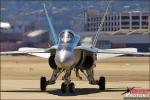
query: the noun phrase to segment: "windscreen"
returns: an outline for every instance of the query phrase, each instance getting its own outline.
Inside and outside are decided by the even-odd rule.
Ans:
[[[69,31],[65,31],[61,33],[60,34],[59,43],[63,44],[64,43],[73,43],[74,41],[74,37],[73,33],[72,33]]]

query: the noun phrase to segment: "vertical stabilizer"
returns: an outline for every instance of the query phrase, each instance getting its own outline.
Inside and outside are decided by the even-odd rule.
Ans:
[[[98,29],[98,31],[97,31],[92,44],[94,48],[96,45],[97,41],[99,37],[100,31],[102,31],[102,28],[105,21],[106,16],[107,16],[110,5],[112,1],[110,1],[112,0],[108,1],[108,4],[105,12],[101,21],[101,23]]]
[[[50,34],[48,35],[53,37],[51,38],[54,45],[56,45],[58,42],[57,36],[53,26],[50,18],[48,14],[47,10],[45,6],[45,4],[43,4],[45,13],[47,18],[50,30],[50,32],[53,34],[48,33]]]

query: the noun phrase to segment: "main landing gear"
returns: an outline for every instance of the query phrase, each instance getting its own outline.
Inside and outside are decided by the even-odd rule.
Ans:
[[[100,77],[98,81],[97,80],[98,87],[99,85],[99,90],[105,90],[105,77]]]
[[[40,83],[40,87],[41,91],[45,91],[46,89],[47,84],[46,77],[41,77]]]

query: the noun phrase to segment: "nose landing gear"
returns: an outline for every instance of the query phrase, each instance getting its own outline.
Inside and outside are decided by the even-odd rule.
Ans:
[[[73,82],[72,82],[68,84],[67,85],[64,81],[61,85],[61,92],[64,93],[68,93],[66,92],[73,93],[75,92],[75,86]],[[40,88],[42,92],[46,91],[46,88],[48,84],[47,85],[46,77],[41,77],[40,82]]]
[[[69,91],[70,93],[74,93],[75,91],[75,87],[74,83],[70,83],[69,86]]]
[[[64,81],[61,86],[61,92],[64,93],[68,93],[66,92],[73,93],[75,92],[75,87],[74,83],[70,82],[72,83],[66,84]]]

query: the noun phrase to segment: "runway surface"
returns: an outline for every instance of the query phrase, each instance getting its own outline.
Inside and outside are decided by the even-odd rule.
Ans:
[[[46,92],[41,92],[39,88],[39,80],[2,80],[2,85],[1,98],[6,99],[82,99],[80,98],[85,99],[123,99],[125,95],[126,94],[122,94],[126,91],[127,87],[146,88],[150,87],[149,86],[148,82],[144,81],[136,82],[138,81],[128,81],[112,82],[108,82],[106,83],[106,87],[107,87],[105,91],[102,91],[98,90],[98,86],[89,85],[88,82],[84,81],[76,81],[74,82],[76,86],[76,92],[73,94],[67,93],[69,94],[62,94],[60,90],[60,86],[62,82],[63,81],[59,81],[54,85],[49,85]]]
[[[98,86],[94,85],[90,85],[84,76],[81,74],[83,77],[83,81],[79,81],[75,76],[73,71],[72,74],[72,79],[75,84],[76,90],[77,91],[73,94],[63,94],[60,92],[60,88],[61,84],[63,81],[61,80],[62,76],[59,77],[55,85],[49,85],[46,92],[41,92],[39,88],[40,84],[39,80],[41,76],[46,76],[48,80],[49,79],[51,75],[52,70],[50,69],[46,59],[42,59],[37,57],[25,56],[2,56],[1,59],[1,99],[20,99],[18,100],[25,99],[123,99],[125,96],[124,92],[126,91],[127,87],[130,88],[134,87],[137,88],[144,88],[149,89],[149,58],[147,57],[116,57],[116,58],[103,61],[97,62],[97,66],[95,69],[95,78],[98,79],[100,75],[101,76],[105,76],[106,78],[106,89],[107,90],[103,91],[98,90]]]

